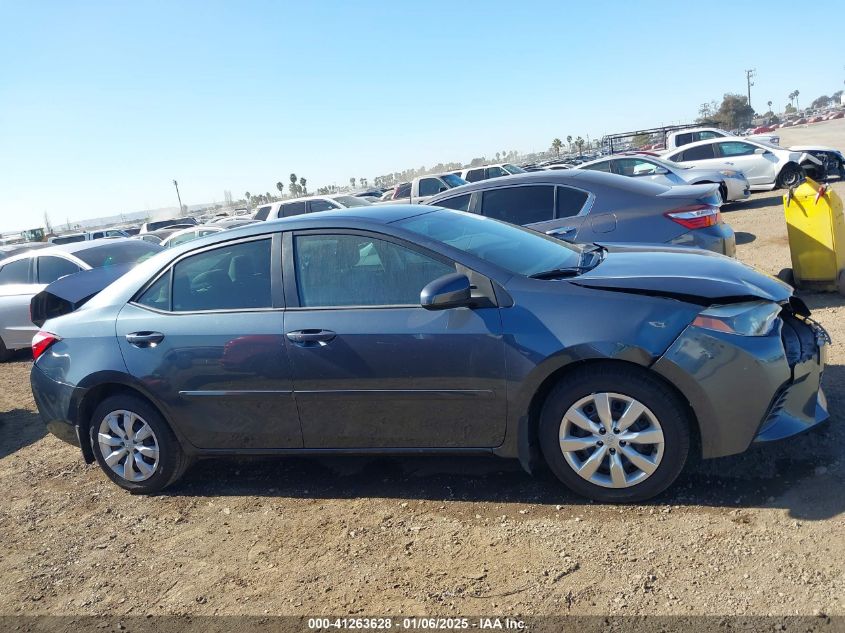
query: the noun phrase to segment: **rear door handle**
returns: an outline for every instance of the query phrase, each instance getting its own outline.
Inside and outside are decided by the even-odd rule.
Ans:
[[[324,346],[336,337],[336,333],[330,330],[316,329],[304,329],[287,333],[286,335],[289,340],[298,345],[305,346]]]
[[[568,226],[570,227],[563,227],[547,231],[546,234],[555,237],[564,238],[573,237],[577,231],[577,227]]]
[[[154,347],[160,343],[164,338],[164,334],[157,332],[144,331],[127,334],[126,339],[128,343],[139,348],[143,348]]]

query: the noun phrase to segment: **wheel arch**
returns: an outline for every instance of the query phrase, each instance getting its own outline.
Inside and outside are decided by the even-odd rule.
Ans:
[[[559,367],[547,375],[538,386],[528,406],[527,413],[520,418],[518,433],[518,456],[523,468],[531,474],[543,460],[538,443],[539,424],[542,409],[553,388],[568,375],[586,368],[611,368],[622,367],[640,372],[660,382],[678,397],[679,401],[686,405],[690,425],[691,443],[691,455],[699,456],[701,452],[701,434],[700,423],[694,410],[681,390],[664,377],[647,366],[630,360],[614,358],[593,358],[579,360]]]
[[[129,382],[122,376],[109,376],[86,388],[83,394],[75,404],[75,423],[83,455],[86,463],[91,463],[95,460],[89,432],[92,415],[99,404],[106,399],[115,395],[124,394],[139,398],[143,400],[157,411],[171,430],[184,451],[192,447],[178,431],[165,408],[159,405],[154,398],[137,385]]]

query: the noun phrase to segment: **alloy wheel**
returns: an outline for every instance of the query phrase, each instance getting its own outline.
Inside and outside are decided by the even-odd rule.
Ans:
[[[602,392],[589,395],[575,402],[565,413],[560,424],[559,435],[560,448],[567,463],[579,476],[593,484],[608,488],[626,488],[641,483],[656,471],[664,455],[664,438],[663,431],[657,418],[648,407],[632,397],[612,392]]]
[[[111,412],[104,417],[100,424],[97,437],[101,454],[106,465],[117,475],[130,482],[139,482],[149,479],[156,471],[159,461],[159,445],[155,434],[149,424],[141,417],[132,411],[124,410],[117,410]]]

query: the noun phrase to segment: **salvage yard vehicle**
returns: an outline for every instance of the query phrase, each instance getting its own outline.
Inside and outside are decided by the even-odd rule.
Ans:
[[[175,226],[194,226],[198,224],[195,218],[189,217],[180,217],[178,218],[164,219],[145,222],[140,226],[139,234],[143,234],[157,231]]]
[[[476,182],[482,180],[521,173],[526,173],[526,170],[510,163],[500,163],[483,166],[467,168],[453,172],[456,175],[468,182]]]
[[[444,191],[467,184],[466,180],[452,173],[434,175],[432,174],[416,178],[409,183],[402,183],[396,186],[388,204],[399,204],[403,203],[418,204],[423,204],[433,196]]]
[[[48,243],[56,245],[107,238],[123,238],[131,236],[126,231],[119,229],[103,229],[101,230],[62,234],[48,238]]]
[[[75,311],[47,321],[33,340],[32,390],[41,416],[53,434],[79,446],[86,462],[97,462],[112,482],[134,493],[153,493],[178,480],[194,457],[250,454],[401,453],[484,453],[519,459],[528,471],[536,468],[542,456],[559,479],[578,494],[606,502],[635,502],[659,494],[675,480],[693,449],[706,458],[742,453],[753,443],[787,437],[814,426],[828,417],[820,385],[829,339],[788,285],[731,259],[701,251],[666,247],[576,245],[478,215],[422,206],[370,206],[264,222],[209,236],[164,252],[136,267]]]
[[[743,138],[775,145],[779,145],[780,139],[779,135],[767,133],[755,133],[745,136],[738,136],[727,131],[712,127],[701,127],[699,128],[685,129],[669,133],[666,138],[665,149],[668,151],[700,141],[721,138],[729,138],[735,140]]]
[[[260,206],[252,218],[257,221],[270,220],[302,214],[329,210],[367,206],[372,203],[359,197],[340,194],[328,196],[313,196],[291,199]]]
[[[581,243],[602,242],[642,242],[696,247],[731,256],[735,256],[736,244],[733,229],[722,220],[720,212],[721,197],[716,184],[682,185],[670,187],[641,179],[582,169],[571,169],[528,173],[478,182],[448,191],[430,199],[428,204],[474,213],[528,227],[562,239]]]
[[[583,164],[576,168],[581,169],[609,172],[629,177],[634,177],[664,185],[671,186],[686,184],[718,184],[722,202],[732,202],[747,199],[750,195],[750,187],[747,179],[741,171],[730,169],[710,169],[682,166],[653,156],[636,154],[626,155],[616,155]]]
[[[742,171],[748,180],[752,190],[771,190],[777,188],[788,188],[798,185],[806,174],[819,181],[824,178],[824,163],[807,151],[798,151],[748,139],[736,138],[723,138],[702,141],[683,146],[680,150],[667,152],[663,157],[667,160],[689,166],[713,169],[734,169]]]
[[[31,321],[30,304],[32,297],[59,278],[85,270],[123,264],[136,263],[160,251],[160,247],[138,240],[111,238],[102,240],[77,242],[28,251],[0,261],[0,361],[8,360],[13,350],[28,348],[37,329]]]
[[[213,234],[225,230],[225,226],[205,225],[199,225],[195,227],[184,228],[171,234],[161,241],[162,248],[170,248],[204,236]]]

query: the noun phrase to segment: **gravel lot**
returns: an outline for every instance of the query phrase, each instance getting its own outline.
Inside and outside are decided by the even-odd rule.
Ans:
[[[845,615],[845,495],[843,491],[845,430],[845,299],[838,295],[809,294],[804,297],[834,339],[825,384],[834,419],[823,428],[785,443],[694,466],[667,493],[648,505],[616,507],[585,502],[571,495],[545,473],[531,479],[514,463],[486,458],[412,459],[359,458],[211,461],[196,464],[181,483],[157,498],[132,497],[110,484],[95,466],[84,466],[76,449],[46,435],[37,417],[28,382],[30,362],[25,358],[0,366],[0,530],[0,614],[376,614],[702,614]],[[738,258],[774,274],[790,264],[780,192],[768,192],[724,211],[739,236]],[[845,148],[845,120],[782,131],[783,143],[815,142]],[[845,198],[845,183],[834,187]]]

